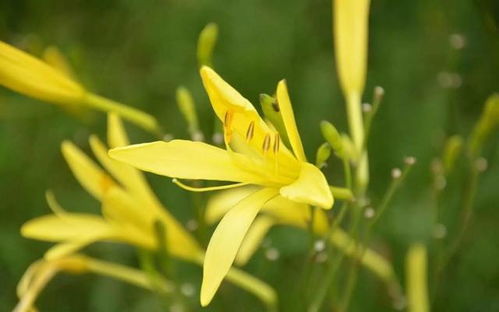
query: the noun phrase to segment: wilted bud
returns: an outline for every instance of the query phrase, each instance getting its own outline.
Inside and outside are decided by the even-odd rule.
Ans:
[[[330,144],[326,142],[321,145],[317,150],[316,155],[316,166],[320,168],[321,168],[327,165],[326,164],[331,154],[331,148]]]
[[[200,67],[205,65],[212,67],[212,56],[215,45],[217,40],[218,34],[218,28],[217,24],[213,23],[209,23],[209,24],[205,26],[198,37],[197,54],[198,63]]]

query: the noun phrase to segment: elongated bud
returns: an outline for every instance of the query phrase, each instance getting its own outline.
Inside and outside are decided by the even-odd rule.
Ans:
[[[197,56],[199,67],[206,65],[212,67],[212,58],[214,47],[215,47],[218,35],[218,28],[217,24],[213,23],[208,23],[203,29],[200,34],[198,38],[197,52]]]
[[[341,187],[330,186],[330,189],[333,194],[333,196],[337,199],[350,201],[354,199],[354,197],[352,192],[350,189]]]
[[[188,125],[188,130],[190,134],[192,139],[196,141],[203,141],[203,135],[199,128],[198,118],[196,110],[194,101],[188,89],[182,86],[177,88],[176,94],[176,98],[177,104],[182,114]]]
[[[334,0],[333,15],[334,13],[334,38],[335,46],[336,64],[341,86],[345,95],[354,93],[359,95],[362,94],[365,82],[367,55],[368,29],[369,0]]]
[[[283,120],[280,111],[279,105],[276,98],[267,94],[260,94],[259,98],[262,109],[264,115],[272,124],[276,129],[279,133],[284,142],[289,145],[289,143]]]
[[[427,276],[427,248],[422,244],[418,243],[412,245],[407,253],[406,260],[406,273],[407,287],[408,307],[408,311],[413,312],[425,312],[429,311]]]
[[[478,157],[483,144],[487,138],[495,129],[499,123],[499,94],[495,93],[488,98],[485,104],[484,110],[471,135],[470,142],[470,154],[474,157]]]
[[[12,46],[0,41],[0,84],[21,94],[44,101],[61,104],[73,104],[81,102],[86,92],[82,86],[70,79],[67,75],[38,59]]]
[[[350,138],[347,134],[342,134],[341,136],[342,146],[343,148],[342,153],[343,157],[344,157],[353,161],[356,162],[358,161],[360,156],[354,144]]]
[[[442,160],[445,172],[450,172],[454,168],[455,162],[461,151],[463,145],[463,141],[462,137],[458,135],[451,136],[453,137],[448,138],[445,144],[442,157]]]
[[[59,68],[54,67],[45,62],[3,42],[0,41],[0,84],[19,93],[33,98],[52,103],[63,105],[77,105],[86,106],[98,110],[106,112],[113,112],[147,130],[156,134],[160,134],[161,130],[158,125],[156,119],[152,116],[139,110],[91,93],[86,91],[85,88],[73,80]],[[54,61],[54,54],[52,51],[52,56],[48,57]],[[57,62],[61,62],[60,58]]]
[[[317,149],[316,156],[316,166],[319,168],[325,167],[328,160],[331,154],[331,147],[329,143],[325,142]]]
[[[343,157],[344,156],[344,152],[343,141],[341,136],[333,124],[327,121],[322,121],[320,125],[322,134],[324,138],[330,145],[335,152],[339,157]]]

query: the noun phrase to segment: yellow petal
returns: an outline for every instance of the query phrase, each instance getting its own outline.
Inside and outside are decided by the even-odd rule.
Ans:
[[[308,163],[303,162],[298,179],[292,184],[285,186],[280,189],[280,194],[288,199],[302,203],[305,203],[327,209],[332,208],[334,201],[331,191],[323,174],[318,168]]]
[[[262,182],[260,177],[245,171],[234,165],[229,155],[225,150],[200,142],[195,142],[183,140],[175,140],[168,142],[160,141],[156,142],[132,145],[125,147],[113,149],[109,153],[110,157],[128,164],[142,170],[166,176],[178,178],[229,181],[240,182],[257,183]]]
[[[157,205],[153,202],[147,202],[131,197],[121,189],[116,188],[109,191],[104,198],[103,213],[109,221],[113,223],[119,231],[120,239],[134,245],[152,249],[157,248],[157,234],[154,228],[154,222],[162,222],[166,231],[166,239],[168,252],[176,256],[186,259],[197,259],[201,253],[201,249],[193,237],[162,207]]]
[[[251,186],[247,186],[245,187],[241,187],[225,191],[219,192],[209,198],[206,208],[205,219],[208,224],[212,224],[219,221],[227,211],[228,211],[244,198],[253,193],[257,190],[257,187]]]
[[[46,101],[58,103],[79,103],[84,96],[85,91],[81,86],[70,79],[64,74],[38,59],[20,50],[0,41],[0,84],[22,94],[35,98]]]
[[[91,136],[89,141],[92,151],[101,164],[106,168],[108,172],[132,194],[138,197],[145,199],[154,196],[147,183],[142,173],[133,167],[110,158],[108,154],[108,149],[106,145],[95,136]]]
[[[112,187],[117,187],[114,181],[75,145],[68,141],[64,141],[61,146],[63,155],[73,173],[82,186],[92,195],[96,198],[100,200],[108,189]]]
[[[111,148],[114,148],[129,145],[129,140],[122,121],[119,116],[115,113],[108,113],[108,128],[107,137],[108,143]]]
[[[297,127],[293,111],[286,84],[284,80],[282,80],[278,83],[277,90],[277,99],[278,103],[281,113],[282,117],[290,143],[294,153],[297,158],[302,161],[306,161],[306,158],[301,140]]]
[[[266,235],[275,222],[274,218],[267,216],[263,215],[257,217],[251,226],[246,235],[241,245],[236,257],[235,262],[239,265],[243,265],[247,263],[251,257],[256,251],[261,244]]]
[[[54,215],[47,215],[33,219],[25,223],[21,228],[21,234],[25,237],[47,241],[55,241],[80,240],[91,237],[95,239],[99,239],[105,237],[110,237],[114,235],[114,230],[103,218],[89,214],[67,213],[62,217]]]
[[[261,211],[266,215],[273,217],[277,223],[291,225],[301,227],[305,227],[309,226],[310,218],[310,208],[308,204],[301,203],[290,200],[281,196],[277,196],[265,203]],[[221,219],[226,212],[241,200],[250,194],[254,192],[257,188],[253,186],[247,186],[221,192],[211,196],[207,202],[205,219],[208,224],[214,223]],[[325,213],[317,213],[314,218],[314,228],[316,232],[321,233],[325,231],[328,227],[328,219]]]
[[[203,280],[201,288],[201,305],[206,306],[212,299],[221,282],[229,270],[245,235],[261,207],[269,200],[279,193],[274,189],[266,188],[256,192],[243,199],[226,214],[217,227],[212,236],[208,245],[204,262],[203,276]]]
[[[265,153],[262,147],[267,136],[269,138],[272,146],[279,146],[277,153],[279,161],[288,162],[293,162],[293,157],[284,144],[279,144],[280,140],[276,144],[276,132],[269,128],[268,126],[258,114],[256,110],[252,104],[218,75],[217,73],[207,66],[203,66],[200,71],[204,86],[209,97],[213,108],[219,119],[224,123],[226,135],[231,137],[231,134],[227,134],[227,131],[235,133],[245,140],[247,145],[252,147],[255,151],[261,154]],[[230,118],[225,114],[230,113]]]

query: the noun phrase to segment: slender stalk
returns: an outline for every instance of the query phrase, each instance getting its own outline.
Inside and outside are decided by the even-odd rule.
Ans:
[[[394,195],[401,185],[410,171],[414,163],[412,159],[410,161],[406,161],[406,164],[399,177],[394,177],[383,198],[376,214],[368,223],[362,239],[360,240],[361,244],[357,245],[361,248],[357,248],[358,256],[353,257],[353,262],[350,270],[348,276],[345,294],[341,306],[340,311],[347,311],[350,300],[357,280],[359,259],[362,259],[364,253],[369,243],[372,230],[374,226],[386,210],[392,200]],[[397,299],[403,295],[394,292],[394,295]],[[391,290],[396,290],[396,287]]]
[[[326,296],[338,269],[346,252],[338,253],[338,257],[334,257],[329,263],[323,278],[319,283],[319,286],[308,308],[308,312],[315,312],[319,311],[326,297]],[[331,224],[325,236],[326,248],[327,255],[332,255],[332,245],[329,239],[340,224],[344,217],[350,203],[348,201],[344,201],[338,214]],[[342,159],[344,175],[345,185],[347,189],[351,189],[352,185],[352,180],[351,167],[349,161],[344,156]]]
[[[479,176],[480,173],[475,164],[471,163],[470,175],[468,181],[468,182],[463,194],[463,205],[461,219],[461,224],[458,233],[454,239],[449,245],[450,246],[447,250],[442,260],[437,269],[437,275],[441,275],[440,274],[446,266],[450,260],[455,254],[459,248],[461,244],[465,234],[470,222],[472,216],[474,204],[474,200],[478,186]]]
[[[355,172],[355,186],[357,193],[363,197],[369,182],[369,172],[367,151],[363,148],[365,137],[362,113],[361,108],[361,99],[359,93],[350,93],[347,98],[347,114],[350,133],[351,137],[359,155],[359,159],[356,165]]]
[[[143,288],[154,291],[159,287],[163,293],[171,293],[174,289],[174,285],[168,281],[160,277],[157,280],[158,283],[152,283],[149,277],[141,271],[117,264],[91,258],[88,258],[87,269],[91,272],[101,275],[111,277],[131,284]]]
[[[134,108],[94,94],[88,93],[83,99],[83,103],[98,110],[106,112],[113,112],[125,119],[133,123],[147,131],[161,138],[163,135],[160,127],[157,121],[153,116],[146,113],[140,110]]]

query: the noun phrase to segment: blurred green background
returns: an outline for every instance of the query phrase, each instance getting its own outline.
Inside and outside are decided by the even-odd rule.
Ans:
[[[39,56],[48,45],[57,45],[70,60],[79,79],[91,90],[154,114],[169,133],[184,138],[189,135],[175,103],[175,88],[186,85],[194,93],[204,132],[209,136],[213,127],[213,115],[197,74],[196,43],[199,32],[208,22],[216,22],[220,28],[219,40],[213,62],[219,73],[252,102],[257,104],[259,92],[272,93],[278,80],[287,78],[299,128],[310,159],[321,142],[319,122],[324,119],[332,121],[339,129],[346,130],[344,105],[335,74],[332,50],[330,1],[324,0],[242,0],[226,1],[188,0],[89,0],[83,1],[47,0],[5,0],[0,3],[0,39]],[[390,169],[402,165],[403,156],[414,155],[419,161],[377,229],[374,246],[392,260],[402,279],[404,257],[408,245],[415,240],[431,241],[430,216],[430,161],[441,152],[444,137],[454,134],[467,134],[479,116],[485,99],[499,88],[499,36],[497,21],[499,6],[495,0],[413,1],[373,0],[370,19],[369,68],[365,100],[369,102],[374,85],[384,86],[387,93],[374,124],[369,146],[371,161],[371,197],[377,201],[390,181]],[[83,191],[72,176],[62,158],[59,147],[62,140],[71,139],[88,152],[87,138],[92,133],[105,136],[105,115],[101,114],[72,115],[57,107],[20,96],[1,88],[0,98],[0,311],[10,311],[16,303],[15,285],[30,263],[41,256],[49,244],[23,239],[19,233],[20,226],[29,219],[50,212],[44,200],[45,189],[52,189],[67,210],[98,212],[98,203]],[[461,248],[444,277],[436,303],[436,311],[499,311],[499,240],[498,195],[499,175],[496,133],[484,151],[489,167],[482,177],[476,200],[475,215]],[[37,302],[41,311],[165,311],[156,296],[115,281],[94,276],[64,276],[56,277]],[[300,311],[300,288],[296,286],[307,246],[307,236],[299,231],[276,229],[271,232],[272,245],[279,249],[281,257],[271,264],[260,250],[247,269],[267,281],[279,291],[282,311]],[[382,285],[369,273],[362,271],[351,307],[351,311],[388,311],[392,308]],[[172,186],[169,179],[149,176],[160,198],[184,223],[194,216],[187,193]],[[263,307],[252,297],[227,283],[208,310],[221,312],[225,306],[236,306],[238,311],[261,311]],[[125,245],[98,244],[87,249],[89,254],[131,265],[137,263],[135,251]],[[457,173],[448,184],[450,190],[446,198],[450,236],[459,214],[459,197],[466,177]],[[190,300],[194,311],[197,307],[200,268],[178,263],[179,279],[195,287],[196,293]],[[128,129],[135,143],[154,139],[129,124]],[[333,177],[340,171],[339,163],[332,162],[328,170]]]

